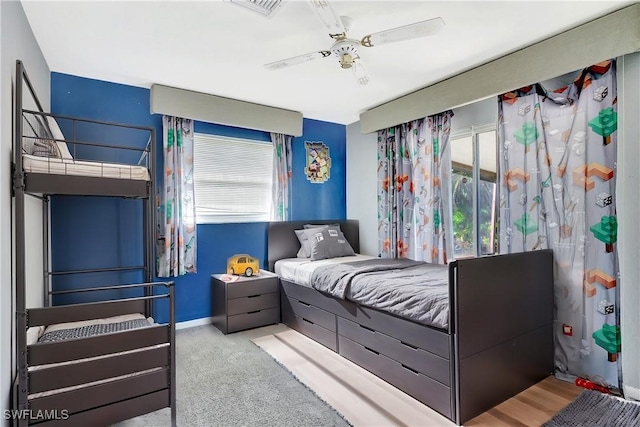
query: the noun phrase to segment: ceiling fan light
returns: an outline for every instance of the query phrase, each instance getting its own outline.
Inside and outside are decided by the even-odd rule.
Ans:
[[[351,67],[353,71],[353,73],[359,85],[366,85],[370,82],[370,78],[363,64],[357,61],[353,61],[353,66]]]
[[[343,53],[339,58],[339,62],[341,66],[341,68],[346,69],[350,68],[353,66],[354,62],[354,57],[347,53]]]

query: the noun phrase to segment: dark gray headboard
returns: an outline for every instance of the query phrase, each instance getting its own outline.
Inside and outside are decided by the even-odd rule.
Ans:
[[[288,258],[295,258],[300,247],[300,244],[293,230],[302,229],[304,224],[339,224],[342,232],[356,253],[359,253],[359,224],[358,220],[308,220],[305,221],[272,222],[268,224],[267,237],[267,249],[268,267],[269,271],[274,271],[274,265],[277,260]]]

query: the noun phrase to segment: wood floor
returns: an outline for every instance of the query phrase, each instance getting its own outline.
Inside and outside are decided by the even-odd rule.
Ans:
[[[455,426],[451,421],[363,369],[303,335],[282,325],[277,325],[246,332],[251,340],[288,369],[322,399],[333,407],[355,426]],[[550,377],[465,424],[467,426],[540,426],[575,398],[583,390],[575,385]]]

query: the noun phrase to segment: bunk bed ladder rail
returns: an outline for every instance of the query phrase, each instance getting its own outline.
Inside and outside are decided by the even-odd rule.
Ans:
[[[16,299],[16,359],[18,367],[17,372],[18,377],[17,386],[17,410],[26,412],[28,408],[28,377],[26,332],[27,328],[26,297],[26,270],[25,259],[26,255],[25,224],[25,191],[24,174],[22,162],[22,143],[23,125],[22,120],[23,98],[23,85],[26,84],[38,108],[42,111],[42,106],[26,73],[22,61],[18,60],[16,64],[15,82],[14,147],[13,187],[15,202],[16,272],[16,287],[15,291]],[[18,426],[27,426],[26,418],[19,417]]]

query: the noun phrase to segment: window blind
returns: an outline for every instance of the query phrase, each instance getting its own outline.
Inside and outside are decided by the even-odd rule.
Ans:
[[[196,133],[194,137],[194,183],[196,202],[197,223],[269,221],[272,200],[271,195],[272,185],[273,152],[272,143]]]

